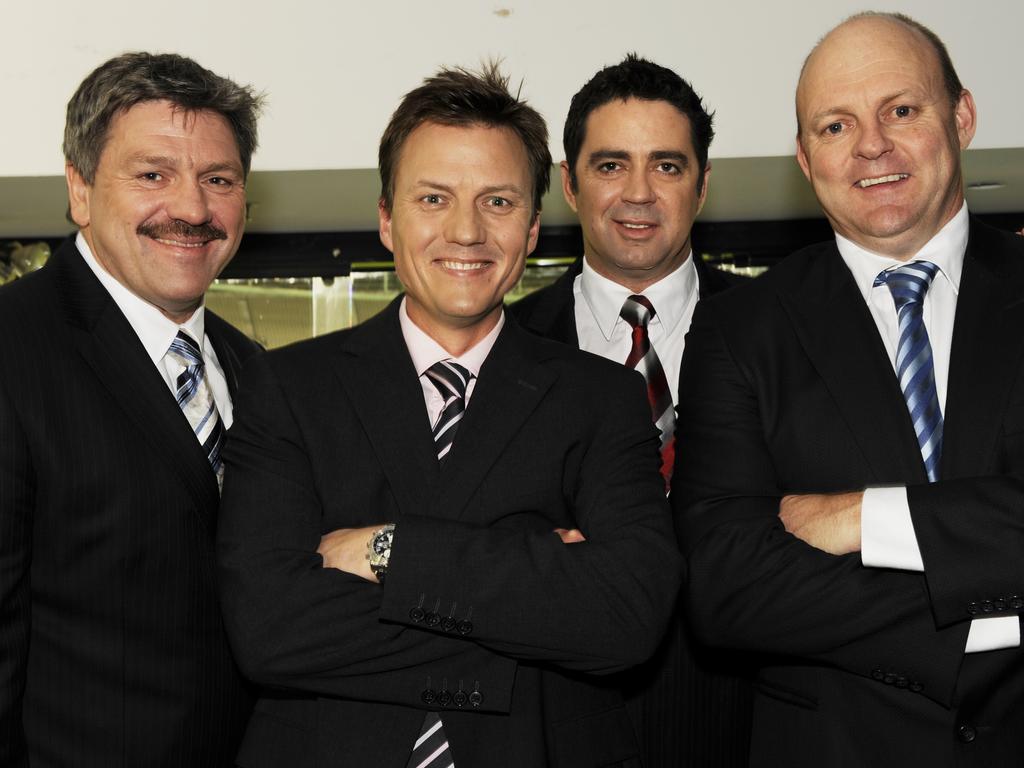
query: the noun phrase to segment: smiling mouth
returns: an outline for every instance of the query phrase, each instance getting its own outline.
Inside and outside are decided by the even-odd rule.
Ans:
[[[909,178],[909,174],[898,173],[884,176],[863,179],[857,182],[855,185],[863,189],[882,184],[901,181]]]
[[[469,262],[449,260],[440,260],[439,263],[443,268],[459,271],[474,271],[483,269],[489,265],[489,262],[481,262],[479,261]]]
[[[640,222],[620,221],[622,220],[616,222],[627,230],[642,231],[652,229],[657,225],[647,222]]]
[[[211,242],[210,240],[192,241],[185,241],[173,240],[157,237],[152,239],[162,244],[178,248],[199,248],[204,246]]]

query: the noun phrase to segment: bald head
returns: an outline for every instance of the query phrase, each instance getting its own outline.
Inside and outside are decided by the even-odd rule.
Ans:
[[[873,252],[902,259],[910,258],[956,214],[963,202],[960,151],[968,146],[976,128],[973,98],[961,87],[941,41],[919,24],[900,15],[862,14],[847,20],[826,35],[807,58],[799,82],[796,99],[799,128],[796,156],[835,232]]]
[[[906,33],[905,39],[913,40],[914,47],[924,44],[932,53],[933,61],[942,79],[945,90],[951,104],[955,104],[959,98],[963,88],[944,43],[933,31],[910,17],[900,13],[866,11],[850,17],[827,33],[814,47],[804,61],[800,74],[796,93],[798,130],[798,135],[802,127],[800,104],[801,95],[808,70],[820,49],[833,39],[846,37],[859,31],[864,31],[869,34],[874,30],[888,30],[898,38],[900,32]]]

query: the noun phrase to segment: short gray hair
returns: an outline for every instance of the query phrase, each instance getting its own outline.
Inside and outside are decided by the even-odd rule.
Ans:
[[[258,145],[257,120],[264,98],[249,86],[241,86],[202,67],[192,59],[175,54],[154,54],[133,51],[111,59],[98,67],[82,82],[68,103],[63,148],[65,158],[89,184],[94,183],[96,171],[114,118],[142,102],[165,100],[186,112],[210,111],[220,114],[227,120],[234,134],[245,174],[249,172],[252,155]]]

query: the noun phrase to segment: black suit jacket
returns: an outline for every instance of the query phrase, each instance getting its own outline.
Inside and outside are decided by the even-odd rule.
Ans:
[[[746,765],[749,747],[752,695],[747,662],[736,655],[701,646],[689,635],[680,609],[656,654],[644,665],[623,674],[620,681],[627,697],[628,708],[640,737],[646,768],[728,768]],[[573,285],[584,264],[582,258],[576,260],[558,280],[511,305],[508,310],[530,331],[578,347]],[[748,280],[710,267],[696,259],[699,295],[702,300]],[[681,435],[683,450],[689,450],[687,436]]]
[[[214,530],[219,499],[215,476],[189,425],[128,322],[69,239],[42,270],[0,290],[0,622],[0,764],[7,766],[229,766],[251,704],[224,637],[214,582]],[[242,360],[257,347],[209,312],[205,325],[232,390]]]
[[[940,482],[928,484],[913,428],[896,378],[865,302],[832,241],[799,251],[755,283],[699,305],[691,330],[680,384],[689,393],[681,409],[680,427],[689,437],[691,449],[680,454],[672,498],[689,567],[688,597],[695,627],[706,642],[775,654],[760,672],[754,714],[752,765],[1018,766],[1024,753],[1024,654],[1019,648],[964,655],[969,620],[977,614],[1019,614],[1024,579],[1024,241],[972,220],[956,312],[948,385]],[[925,574],[862,567],[859,554],[832,557],[785,533],[778,517],[778,499],[786,493],[844,491],[885,484],[905,484]]]
[[[672,609],[680,568],[658,470],[658,451],[641,378],[608,362],[529,335],[509,318],[484,364],[451,452],[439,470],[421,389],[400,329],[397,300],[386,312],[353,329],[261,356],[248,368],[229,445],[220,542],[223,602],[234,650],[247,675],[265,687],[237,761],[243,766],[372,765],[403,768],[428,708],[440,709],[458,767],[638,765],[637,746],[619,693],[600,677],[640,662],[652,653]],[[387,580],[383,587],[323,566],[315,548],[326,531],[390,522],[397,524]],[[564,546],[553,528],[582,528],[587,542]]]

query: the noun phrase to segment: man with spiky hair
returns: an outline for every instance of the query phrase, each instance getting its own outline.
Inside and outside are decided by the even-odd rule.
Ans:
[[[681,374],[680,430],[689,440],[678,462],[672,497],[689,571],[686,606],[703,641],[763,654],[755,694],[751,760],[753,766],[1019,766],[1024,752],[1024,656],[1020,643],[1020,616],[1024,608],[1024,259],[1024,241],[970,217],[964,199],[961,153],[975,134],[974,98],[961,84],[945,46],[931,30],[901,14],[864,13],[832,29],[809,54],[799,79],[797,158],[835,232],[834,239],[795,253],[754,282],[697,306]]]
[[[689,83],[672,70],[630,53],[623,61],[599,70],[571,100],[563,135],[565,159],[561,164],[562,192],[579,217],[585,252],[557,281],[510,306],[510,312],[531,331],[642,370],[654,397],[651,415],[662,435],[662,469],[669,489],[675,445],[675,404],[687,394],[676,389],[685,338],[697,300],[720,292],[743,279],[709,267],[692,253],[691,228],[707,197],[711,171],[707,153],[713,136],[713,118]],[[641,736],[646,768],[677,768],[694,765],[727,768],[746,764],[751,697],[741,658],[694,643],[679,612],[655,656],[645,666],[622,675],[630,710]],[[634,326],[626,318],[643,301],[651,313],[645,327],[647,354],[637,355]]]
[[[358,327],[263,356],[248,370],[231,439],[219,541],[222,593],[228,630],[243,671],[264,688],[238,758],[242,766],[374,765],[386,768],[639,765],[638,745],[618,690],[605,681],[608,674],[642,662],[654,649],[668,620],[678,587],[679,565],[658,468],[657,440],[640,377],[622,367],[525,332],[503,311],[503,297],[518,281],[538,235],[540,202],[551,171],[546,129],[540,114],[509,93],[507,81],[493,66],[480,73],[444,69],[403,98],[380,142],[379,232],[407,292],[381,314]]]
[[[220,453],[240,363],[258,347],[203,307],[204,291],[237,250],[245,219],[245,182],[256,141],[260,96],[179,55],[131,53],[107,61],[86,78],[68,103],[64,145],[70,214],[79,231],[57,250],[44,268],[0,290],[0,326],[9,330],[0,344],[0,690],[0,764],[7,766],[230,766],[252,702],[228,650],[214,583],[214,539],[222,463]]]

